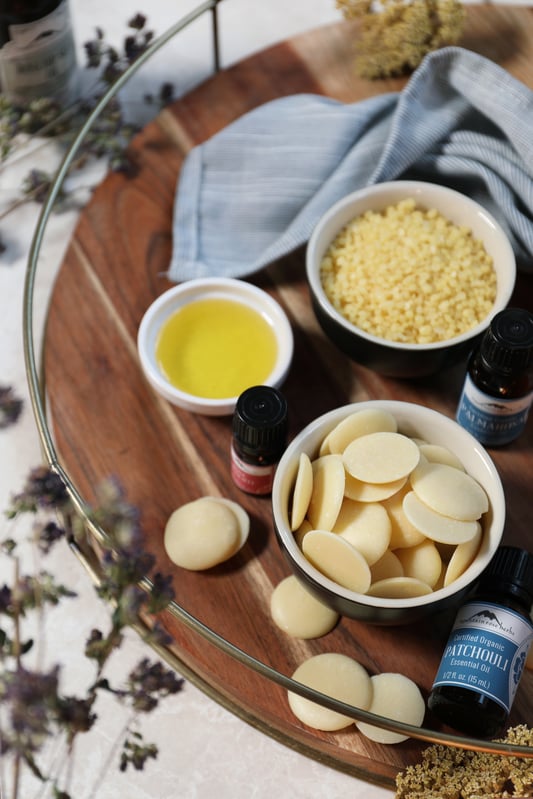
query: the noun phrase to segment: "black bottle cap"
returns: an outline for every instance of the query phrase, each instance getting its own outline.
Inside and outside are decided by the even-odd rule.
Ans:
[[[481,342],[480,348],[481,356],[489,368],[494,369],[505,374],[517,373],[527,369],[533,359],[533,314],[525,309],[515,308],[508,308],[495,315]]]
[[[288,409],[286,400],[278,390],[269,386],[254,386],[244,391],[238,398],[233,418],[233,435],[238,442],[244,453],[252,457],[261,456],[267,459],[275,460],[280,456],[286,445],[288,430]]]
[[[505,592],[510,594],[531,607],[533,603],[533,555],[527,551],[516,547],[502,546],[496,552],[493,558],[481,576],[478,589],[492,591]]]

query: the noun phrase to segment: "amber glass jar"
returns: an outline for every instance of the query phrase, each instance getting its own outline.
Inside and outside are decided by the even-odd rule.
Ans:
[[[23,105],[36,98],[51,98],[65,106],[76,97],[78,86],[76,51],[68,0],[0,0],[0,84],[2,92],[14,103]]]

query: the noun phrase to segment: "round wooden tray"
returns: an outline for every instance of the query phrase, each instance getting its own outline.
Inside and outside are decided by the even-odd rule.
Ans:
[[[301,35],[259,53],[218,74],[161,113],[134,141],[131,152],[138,169],[134,178],[110,173],[84,209],[60,270],[50,304],[44,348],[44,371],[50,422],[61,463],[80,495],[91,504],[95,487],[111,474],[119,475],[130,501],[140,509],[147,546],[155,554],[160,571],[173,574],[177,604],[232,644],[288,677],[307,656],[326,651],[346,652],[363,663],[370,672],[400,671],[414,679],[426,695],[430,688],[450,622],[449,616],[411,627],[393,628],[373,627],[344,618],[330,635],[315,641],[290,640],[270,621],[269,600],[274,586],[290,571],[275,541],[269,499],[244,495],[232,484],[229,467],[230,419],[196,416],[170,406],[153,393],[141,374],[136,352],[136,329],[147,306],[170,285],[165,277],[171,253],[171,222],[177,176],[187,151],[251,108],[277,97],[302,92],[322,93],[347,102],[402,88],[404,80],[369,82],[356,78],[353,66],[356,27],[342,23]],[[162,620],[173,637],[171,651],[205,690],[252,723],[297,749],[345,771],[390,786],[399,770],[419,759],[423,743],[414,739],[393,747],[379,746],[351,730],[333,734],[317,732],[301,725],[289,711],[285,689],[223,652],[170,612]],[[453,417],[464,372],[464,365],[429,380],[403,382],[386,379],[349,361],[324,338],[313,316],[304,279],[302,250],[268,267],[252,280],[277,298],[290,317],[295,337],[294,365],[283,390],[289,403],[291,436],[319,414],[348,402],[373,398],[391,398],[422,403]],[[220,495],[239,501],[251,515],[252,531],[246,548],[229,563],[205,573],[191,573],[172,566],[163,549],[162,532],[168,516],[178,505],[205,494]],[[533,87],[533,16],[530,9],[470,6],[464,46],[488,56]],[[516,443],[492,454],[503,478],[508,504],[507,542],[533,548],[529,508],[533,428]],[[520,687],[510,723],[530,722],[533,717],[533,674],[527,673]],[[532,278],[519,277],[516,303],[533,309]]]

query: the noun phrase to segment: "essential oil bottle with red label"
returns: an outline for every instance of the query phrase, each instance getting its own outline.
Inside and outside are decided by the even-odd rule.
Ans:
[[[286,400],[278,390],[269,386],[253,386],[242,393],[237,402],[233,418],[233,437],[231,449],[231,473],[234,483],[242,490],[250,494],[265,495],[271,492],[275,470],[287,443],[288,425],[288,412]]]

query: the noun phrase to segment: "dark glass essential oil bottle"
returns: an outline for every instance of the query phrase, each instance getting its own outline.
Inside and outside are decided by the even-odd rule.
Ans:
[[[458,731],[481,738],[494,738],[502,731],[511,709],[533,637],[533,623],[530,616],[533,599],[533,555],[522,549],[507,546],[499,548],[491,562],[481,576],[474,594],[459,611],[443,654],[428,702],[430,711],[444,723]]]
[[[239,396],[233,416],[233,436],[231,450],[231,473],[234,483],[242,490],[250,494],[265,495],[271,492],[274,475],[277,464],[286,446],[288,431],[288,407],[284,396],[275,388],[261,385],[248,388]]]
[[[457,421],[486,446],[500,446],[511,442],[521,434],[526,424],[533,397],[533,314],[523,308],[508,308],[495,315],[479,344],[470,357],[464,384],[456,415]]]

